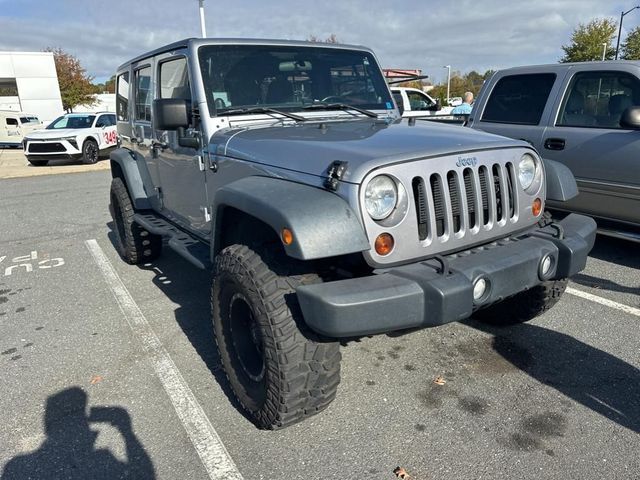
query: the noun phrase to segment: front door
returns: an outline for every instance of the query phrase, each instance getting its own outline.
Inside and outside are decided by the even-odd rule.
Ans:
[[[204,165],[202,157],[202,149],[180,146],[178,140],[179,132],[154,130],[154,138],[152,144],[151,153],[157,166],[162,193],[163,214],[180,225],[204,236],[211,231],[211,224],[205,210],[207,204]],[[181,52],[174,52],[156,57],[156,98],[185,99],[190,105],[192,97],[187,57]],[[191,128],[199,128],[194,118]]]

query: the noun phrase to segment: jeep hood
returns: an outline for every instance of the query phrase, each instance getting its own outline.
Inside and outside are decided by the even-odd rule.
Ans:
[[[417,120],[413,126],[405,119],[389,123],[379,119],[360,120],[298,123],[290,125],[261,125],[220,131],[211,137],[210,151],[216,154],[319,176],[326,177],[329,166],[335,161],[348,161],[348,167],[342,181],[360,183],[368,172],[377,167],[392,163],[480,150],[530,145],[525,143],[455,125],[449,125]]]

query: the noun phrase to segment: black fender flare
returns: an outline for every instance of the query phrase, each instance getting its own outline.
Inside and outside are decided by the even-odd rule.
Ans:
[[[225,185],[216,192],[213,208],[217,219],[225,207],[232,207],[254,217],[268,225],[274,230],[280,239],[283,228],[289,228],[293,234],[293,242],[289,245],[283,244],[286,254],[291,257],[302,260],[309,260],[337,256],[369,250],[370,246],[366,235],[357,215],[345,200],[334,193],[315,187],[277,178],[267,177],[249,176]],[[217,246],[212,241],[212,254],[216,253]],[[216,231],[220,231],[221,225],[216,227]]]
[[[577,184],[573,173],[563,164],[554,160],[542,159],[545,170],[546,188],[547,200],[558,201],[567,201],[577,196],[578,192]]]
[[[145,188],[145,178],[146,184],[151,185],[151,180],[144,158],[137,159],[134,152],[124,148],[117,148],[110,153],[110,157],[112,177],[121,177],[124,181],[135,209],[143,210],[152,208],[152,202],[151,197]],[[151,194],[155,197],[155,191]]]

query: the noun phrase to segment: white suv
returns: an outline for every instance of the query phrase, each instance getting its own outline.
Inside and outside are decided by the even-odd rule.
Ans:
[[[28,134],[23,141],[24,152],[28,161],[35,166],[44,166],[52,159],[82,159],[84,163],[91,164],[96,163],[101,155],[118,145],[118,138],[116,124],[116,117],[114,113],[99,112],[88,114],[67,114],[58,118],[45,128]]]

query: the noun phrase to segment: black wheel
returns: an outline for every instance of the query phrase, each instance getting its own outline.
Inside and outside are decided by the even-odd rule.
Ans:
[[[34,166],[45,166],[47,165],[49,161],[47,160],[37,160],[33,159],[33,160],[28,157],[27,158],[28,162]]]
[[[534,287],[527,291],[519,293],[500,302],[478,311],[473,316],[479,320],[496,325],[511,325],[521,323],[528,321],[552,308],[560,299],[566,288],[568,282],[567,278],[562,280],[548,281]]]
[[[99,156],[99,150],[98,145],[95,140],[87,139],[84,143],[82,147],[82,159],[85,164],[94,164],[98,162]]]
[[[116,238],[116,248],[121,257],[129,264],[139,264],[151,261],[160,255],[162,248],[162,238],[158,235],[152,234],[133,222],[134,209],[127,190],[121,178],[114,178],[111,185],[110,202],[110,210],[114,223]]]
[[[212,287],[212,314],[215,337],[224,369],[235,396],[257,426],[266,429],[282,428],[302,420],[325,409],[335,397],[340,378],[340,351],[338,342],[323,341],[311,332],[304,323],[295,295],[296,285],[321,281],[316,274],[301,274],[295,263],[286,258],[269,259],[244,245],[233,245],[224,249],[217,257]]]

